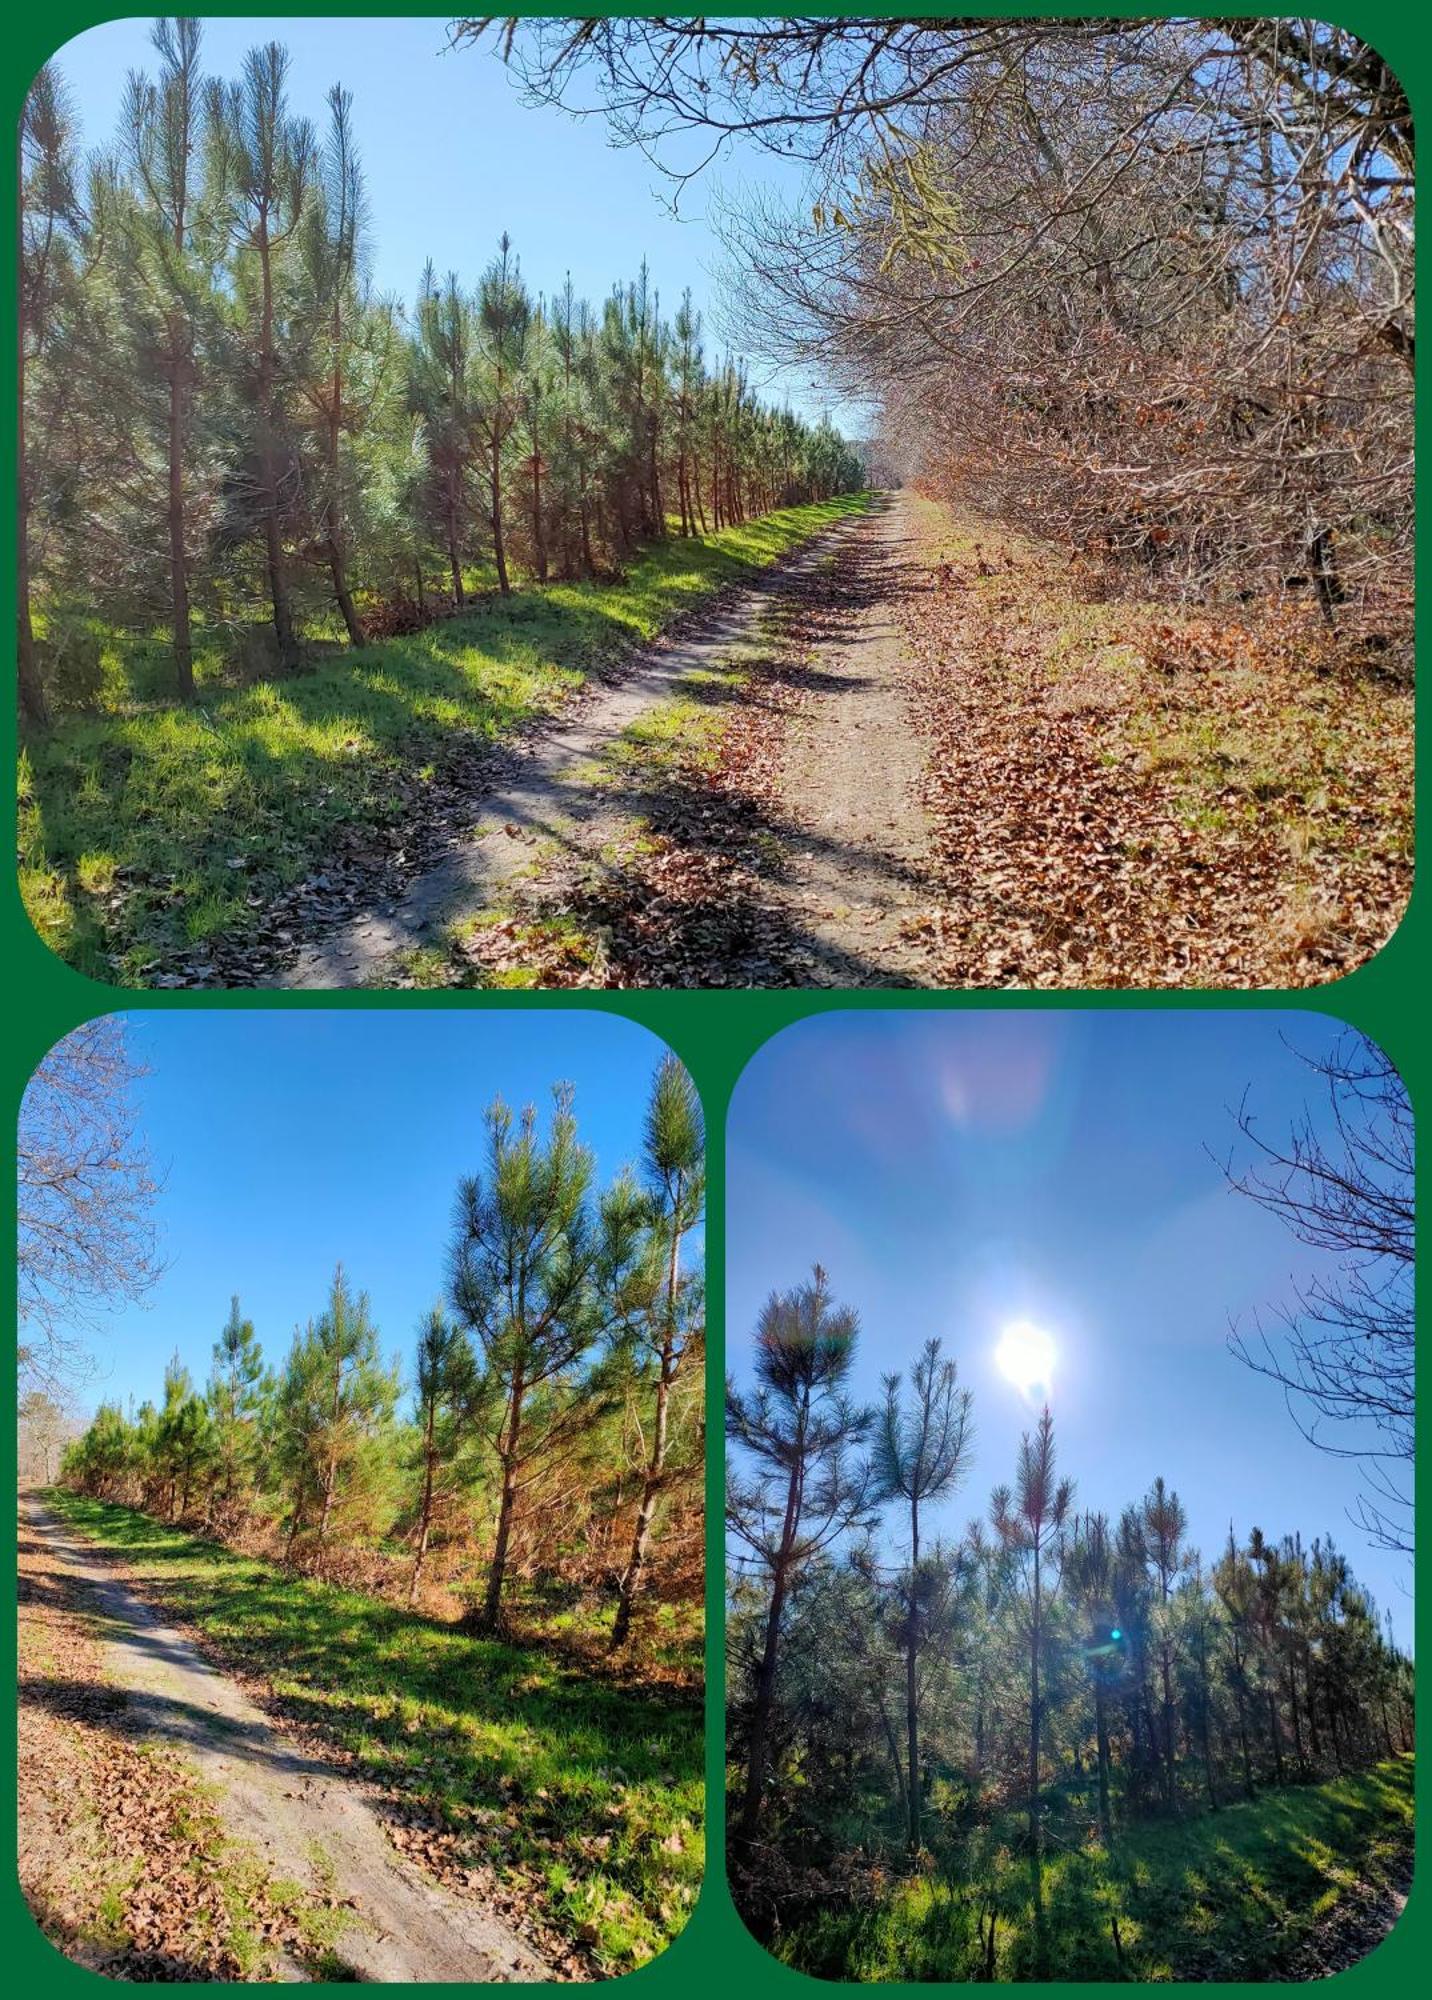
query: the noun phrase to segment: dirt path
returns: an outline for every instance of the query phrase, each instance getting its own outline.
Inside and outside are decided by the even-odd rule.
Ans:
[[[509,773],[473,803],[480,829],[401,891],[312,940],[273,984],[308,990],[385,983],[399,974],[405,956],[436,941],[455,921],[520,905],[539,907],[566,893],[576,871],[597,867],[622,834],[622,795],[592,783],[592,774],[636,724],[715,672],[770,652],[771,633],[791,607],[819,605],[818,632],[805,634],[799,713],[764,718],[779,740],[780,783],[768,821],[758,928],[780,928],[790,942],[774,978],[764,958],[748,984],[919,984],[922,949],[911,941],[913,920],[930,899],[923,866],[928,839],[918,794],[927,749],[898,688],[902,652],[891,609],[905,582],[910,523],[899,496],[835,528],[751,584],[735,601],[679,639],[648,649],[618,681],[590,689],[566,722],[534,735],[509,754]]]
[[[736,600],[680,638],[650,646],[616,682],[596,683],[577,701],[568,721],[532,735],[510,751],[508,775],[473,801],[479,834],[456,844],[442,861],[413,880],[394,901],[376,903],[304,947],[293,964],[270,983],[293,989],[330,989],[380,981],[399,955],[422,945],[447,923],[500,905],[515,881],[532,872],[536,851],[581,850],[599,842],[604,802],[590,784],[590,767],[643,715],[668,697],[679,682],[754,643],[770,600],[821,561],[823,553],[849,529],[842,525],[757,579]]]
[[[928,747],[900,689],[906,650],[893,621],[893,606],[907,585],[914,540],[907,508],[899,496],[860,523],[833,557],[824,614],[814,635],[808,670],[819,686],[789,731],[780,773],[777,810],[785,830],[770,890],[804,956],[808,984],[923,984],[924,953],[918,923],[932,896],[926,869],[930,833],[919,797]]]
[[[322,1761],[286,1739],[234,1682],[209,1665],[187,1639],[114,1576],[74,1534],[32,1498],[22,1503],[26,1518],[51,1552],[57,1572],[82,1582],[94,1600],[103,1630],[106,1678],[125,1693],[124,1726],[136,1736],[153,1738],[182,1751],[212,1792],[228,1833],[260,1857],[273,1876],[297,1881],[352,1911],[335,1940],[335,1955],[356,1979],[383,1982],[531,1981],[551,1976],[530,1945],[496,1917],[449,1895],[399,1858],[385,1837],[377,1814],[358,1790]]]

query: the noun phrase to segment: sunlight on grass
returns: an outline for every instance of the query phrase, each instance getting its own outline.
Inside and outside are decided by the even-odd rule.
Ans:
[[[1414,1759],[1404,1754],[1359,1775],[1275,1792],[1187,1821],[1151,1820],[1121,1833],[1112,1852],[1097,1842],[1052,1853],[1044,1870],[1046,1972],[1060,1981],[1277,1979],[1297,1948],[1361,1883],[1397,1881],[1411,1855]],[[941,1858],[937,1874],[894,1881],[875,1907],[830,1907],[793,1917],[774,1948],[787,1964],[818,1977],[885,1981],[982,1979],[981,1914],[997,1912],[997,1976],[1005,1980],[1038,1976],[1028,1862],[1014,1844],[977,1830]]]
[[[702,1878],[704,1797],[701,1710],[695,1698],[607,1681],[557,1654],[486,1639],[233,1553],[124,1509],[57,1491],[47,1501],[94,1542],[123,1554],[141,1588],[160,1591],[167,1608],[206,1635],[235,1665],[266,1678],[296,1720],[315,1726],[357,1760],[365,1776],[417,1808],[536,1904],[543,1919],[591,1952],[603,1970],[616,1974],[649,1960],[683,1928]]]
[[[556,710],[588,673],[648,639],[721,587],[753,573],[870,500],[850,496],[797,508],[690,542],[672,541],[645,551],[619,582],[530,585],[506,600],[490,597],[418,635],[328,657],[290,681],[227,686],[206,654],[196,705],[178,709],[151,691],[163,685],[153,640],[108,644],[100,713],[65,718],[26,746],[20,765],[20,874],[25,907],[43,940],[81,970],[143,986],[166,960],[210,937],[252,929],[280,891],[322,867],[342,826],[361,828],[379,845],[403,826],[414,771],[433,772],[458,743],[484,743]]]

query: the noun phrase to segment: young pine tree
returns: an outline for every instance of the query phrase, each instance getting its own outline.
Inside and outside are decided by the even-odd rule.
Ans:
[[[299,657],[285,537],[300,485],[286,365],[291,328],[289,270],[314,182],[315,148],[311,125],[289,114],[286,92],[290,56],[278,43],[249,51],[239,83],[212,86],[208,97],[207,142],[211,197],[229,246],[233,294],[232,319],[239,355],[238,432],[245,449],[231,476],[234,522],[261,534],[279,665],[285,672],[296,669]]]
[[[899,1374],[884,1377],[885,1403],[876,1427],[872,1453],[873,1499],[878,1503],[901,1501],[909,1524],[910,1558],[905,1580],[906,1609],[904,1618],[907,1841],[912,1853],[921,1845],[922,1782],[919,1749],[919,1661],[924,1638],[923,1604],[938,1580],[921,1569],[921,1508],[937,1502],[954,1489],[965,1468],[972,1439],[969,1392],[958,1388],[956,1363],[942,1359],[940,1341],[934,1337],[926,1343],[912,1371],[910,1401],[902,1404]]]
[[[498,1099],[487,1112],[488,1158],[486,1174],[465,1179],[459,1186],[450,1267],[450,1299],[459,1323],[478,1343],[491,1400],[487,1436],[500,1470],[498,1517],[483,1597],[468,1619],[469,1628],[489,1634],[500,1630],[513,1527],[524,1488],[553,1457],[575,1441],[607,1408],[604,1384],[582,1372],[589,1354],[617,1317],[613,1302],[620,1290],[619,1266],[631,1253],[636,1219],[628,1202],[621,1217],[609,1220],[593,1200],[593,1154],[579,1141],[570,1088],[560,1087],[545,1140],[531,1106],[518,1117]]]
[[[201,160],[204,91],[200,68],[201,24],[197,19],[178,17],[156,21],[151,38],[160,60],[159,78],[131,75],[122,116],[121,143],[126,174],[121,202],[117,202],[112,256],[129,358],[139,385],[148,374],[157,375],[162,391],[162,496],[155,511],[162,515],[167,549],[169,609],[176,687],[180,700],[191,700],[194,692],[190,603],[192,442],[193,410],[205,323],[215,309],[212,259],[204,243]],[[142,449],[132,456],[142,466],[147,458]]]
[[[252,1321],[242,1317],[238,1295],[232,1298],[230,1315],[214,1345],[207,1398],[214,1438],[213,1510],[222,1519],[230,1519],[243,1507],[251,1492],[255,1470],[258,1418],[264,1390],[263,1354]]]
[[[483,1385],[469,1333],[435,1307],[419,1330],[414,1397],[419,1488],[414,1527],[414,1557],[407,1597],[410,1608],[415,1602],[432,1532],[451,1502],[466,1489],[475,1475],[474,1454],[480,1438],[483,1413]]]
[[[1074,1494],[1071,1481],[1056,1479],[1056,1458],[1051,1414],[1046,1406],[1034,1435],[1022,1437],[1014,1493],[1001,1485],[992,1496],[990,1519],[1005,1548],[1023,1561],[1029,1637],[1028,1817],[1032,1891],[1038,1947],[1042,1951],[1043,1911],[1043,1831],[1040,1804],[1040,1759],[1044,1714],[1041,1687],[1041,1662],[1047,1606],[1044,1564],[1058,1541]]]
[[[505,458],[509,439],[522,413],[527,365],[533,325],[533,308],[508,236],[504,232],[496,255],[483,273],[478,290],[476,317],[481,361],[477,413],[486,462],[491,536],[500,592],[505,596],[511,593],[505,534]]]
[[[391,1423],[399,1387],[396,1367],[384,1366],[366,1294],[353,1293],[340,1266],[335,1273],[326,1310],[295,1340],[279,1389],[277,1410],[281,1461],[286,1472],[291,1508],[287,1555],[291,1559],[298,1535],[312,1524],[316,1548],[322,1551],[340,1513],[357,1511],[369,1494],[375,1473],[376,1448]]]
[[[701,1280],[681,1271],[683,1239],[699,1224],[704,1209],[704,1129],[700,1103],[687,1071],[673,1055],[667,1055],[658,1071],[647,1113],[643,1165],[647,1206],[641,1301],[634,1317],[635,1341],[641,1359],[656,1375],[650,1447],[629,1555],[620,1583],[610,1646],[617,1651],[626,1643],[648,1556],[656,1509],[666,1481],[672,1391],[687,1355],[700,1350],[704,1322]]]
[[[734,1467],[728,1479],[728,1527],[768,1594],[763,1643],[755,1672],[743,1797],[733,1836],[747,1850],[757,1839],[766,1788],[783,1621],[792,1588],[821,1551],[869,1515],[870,1469],[850,1456],[869,1436],[874,1413],[851,1402],[846,1392],[859,1327],[856,1312],[833,1302],[825,1272],[816,1266],[809,1283],[767,1299],[757,1325],[756,1386],[750,1392],[727,1391],[727,1435],[733,1447],[754,1462],[753,1477],[744,1480]]]

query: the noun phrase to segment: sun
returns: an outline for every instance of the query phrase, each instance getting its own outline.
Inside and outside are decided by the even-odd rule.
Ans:
[[[1035,1387],[1049,1387],[1057,1354],[1054,1341],[1045,1330],[1026,1320],[1009,1323],[1003,1331],[995,1351],[996,1364],[1007,1379],[1026,1396]]]

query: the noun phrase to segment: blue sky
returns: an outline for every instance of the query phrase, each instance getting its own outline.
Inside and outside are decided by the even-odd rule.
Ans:
[[[91,1346],[100,1371],[87,1400],[153,1396],[175,1349],[201,1384],[235,1291],[270,1360],[282,1360],[296,1325],[321,1311],[336,1263],[370,1296],[385,1353],[409,1358],[419,1317],[441,1296],[456,1182],[485,1164],[484,1110],[495,1095],[547,1111],[553,1083],[571,1081],[581,1135],[594,1147],[601,1181],[639,1159],[643,1114],[663,1044],[637,1025],[597,1012],[316,1011],[135,1014],[129,1017],[131,1051],[151,1072],[137,1088],[142,1134],[165,1181],[157,1212],[167,1271],[144,1305],[107,1316]]]
[[[570,271],[577,291],[599,306],[615,282],[634,276],[645,254],[667,312],[674,311],[686,286],[705,315],[708,357],[719,349],[713,311],[720,252],[702,214],[710,190],[704,182],[683,195],[679,220],[663,205],[668,186],[641,154],[610,146],[604,121],[525,107],[495,55],[486,48],[446,50],[447,18],[324,20],[257,17],[204,20],[205,69],[234,77],[248,47],[277,38],[291,51],[291,106],[322,126],[329,86],[340,81],[353,92],[355,125],[372,207],[373,276],[380,290],[412,302],[426,258],[474,282],[506,228],[533,290],[552,295]],[[154,69],[149,19],[136,17],[90,29],[58,50],[55,59],[73,94],[86,147],[109,143],[114,135],[129,69]],[[819,415],[827,399],[805,376],[792,376],[767,391],[773,401],[786,394],[809,416]],[[749,168],[768,181],[778,165],[763,153]]]
[[[1116,1513],[1162,1472],[1184,1499],[1194,1544],[1215,1555],[1232,1516],[1240,1531],[1331,1533],[1410,1645],[1412,1569],[1406,1558],[1368,1549],[1345,1515],[1359,1490],[1355,1466],[1320,1453],[1298,1434],[1275,1385],[1252,1374],[1226,1351],[1228,1323],[1281,1299],[1319,1263],[1277,1220],[1228,1190],[1204,1146],[1226,1157],[1244,1089],[1262,1129],[1275,1136],[1320,1100],[1319,1088],[1280,1036],[1313,1053],[1328,1048],[1338,1029],[1326,1016],[1027,1012],[831,1016],[788,1030],[758,1053],[737,1086],[728,1131],[728,1367],[739,1381],[749,1374],[752,1326],[764,1297],[799,1283],[817,1259],[863,1323],[854,1388],[863,1401],[879,1398],[881,1374],[907,1368],[926,1337],[939,1334],[973,1394],[976,1437],[970,1478],[939,1513],[937,1529],[953,1535],[986,1506],[992,1485],[1013,1475],[1019,1435],[1039,1414],[997,1370],[992,1354],[1005,1324],[1027,1318],[1053,1334],[1059,1354],[1050,1397],[1063,1472],[1077,1480],[1077,1505]]]

